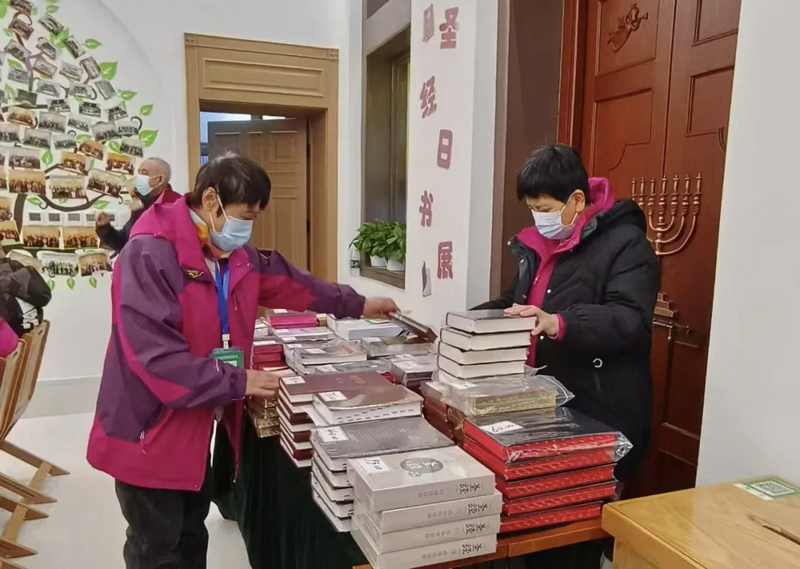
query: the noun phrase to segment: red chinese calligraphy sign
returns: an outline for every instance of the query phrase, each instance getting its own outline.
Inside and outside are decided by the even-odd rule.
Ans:
[[[444,169],[449,169],[451,161],[453,144],[453,135],[452,131],[445,129],[441,129],[439,135],[439,139],[437,151],[437,166]]]
[[[432,194],[427,191],[425,191],[421,197],[421,204],[418,211],[421,213],[421,226],[426,227],[430,227],[432,223],[432,204],[434,200],[433,194]]]
[[[423,119],[435,112],[437,108],[436,101],[435,78],[433,75],[432,77],[423,83],[420,95],[420,108],[422,111],[422,117]]]
[[[445,10],[445,22],[440,25],[439,29],[441,33],[441,38],[440,49],[456,49],[458,25],[457,20],[459,10],[458,6]]]
[[[438,243],[438,252],[437,275],[439,279],[453,279],[453,246],[452,241],[447,241]]]

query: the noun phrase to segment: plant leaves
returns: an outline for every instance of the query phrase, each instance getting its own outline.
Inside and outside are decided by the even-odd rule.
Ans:
[[[149,116],[152,112],[153,108],[153,104],[147,104],[142,106],[140,110],[140,114],[143,116]]]
[[[69,277],[66,282],[67,285],[70,290],[73,290],[75,286],[76,283],[73,277]]]
[[[97,210],[102,210],[106,208],[109,204],[109,202],[105,200],[100,200],[94,203],[94,208]]]
[[[8,4],[3,4],[1,5],[0,6],[0,18],[4,18],[6,16],[8,7]],[[7,30],[6,30],[7,32],[9,31]]]
[[[10,58],[9,57],[8,62],[9,67],[16,69],[23,69],[23,65],[18,61],[14,59]]]
[[[128,90],[124,90],[119,93],[119,95],[124,101],[128,101],[135,97],[138,93]]]
[[[69,28],[65,28],[55,36],[55,43],[56,47],[64,47],[64,42],[69,38],[70,32]]]
[[[59,0],[47,0],[45,1],[49,4],[54,4],[58,3]]]
[[[47,283],[48,286],[51,291],[54,290],[56,284],[54,280],[53,279],[49,279]]]
[[[41,160],[44,165],[48,166],[53,163],[54,158],[52,153],[50,149],[48,148],[42,156]]]
[[[76,142],[80,143],[84,141],[92,139],[91,135],[85,134],[78,134],[76,137]]]
[[[7,94],[8,94],[9,98],[14,99],[16,98],[16,92],[14,88],[10,85],[6,84],[4,89]]]
[[[99,64],[102,74],[104,79],[111,81],[115,78],[117,71],[118,66],[118,62],[103,62]]]
[[[52,14],[56,13],[59,9],[59,6],[57,5],[49,5],[48,7],[47,5],[46,11],[48,14]]]
[[[97,288],[97,283],[98,285],[96,278],[93,276],[89,278],[89,283],[93,288]]]
[[[121,142],[117,140],[113,140],[108,143],[108,149],[116,153],[120,153],[121,151]]]
[[[29,203],[36,206],[40,206],[43,202],[42,201],[39,197],[35,196],[28,196],[27,201]]]
[[[96,49],[102,45],[102,43],[96,39],[90,38],[86,40],[85,39],[84,46],[88,49]]]
[[[139,132],[139,137],[142,141],[146,147],[150,147],[154,143],[156,139],[158,134],[158,130],[143,130]]]

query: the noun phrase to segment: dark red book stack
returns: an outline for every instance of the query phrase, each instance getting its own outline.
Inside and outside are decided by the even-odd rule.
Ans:
[[[252,351],[252,365],[254,369],[267,369],[285,365],[284,360],[282,343],[274,336],[266,336],[255,340],[254,339]]]
[[[503,495],[503,512],[501,533],[544,527],[599,517],[602,503],[615,497],[617,484],[613,474],[615,463],[630,450],[632,444],[619,432],[568,407],[551,408],[470,418],[463,422],[463,449],[496,473],[497,487]]]
[[[316,313],[308,311],[300,312],[283,309],[274,309],[267,312],[266,319],[272,329],[305,328],[317,327],[318,323],[318,317]]]
[[[460,442],[453,427],[448,421],[448,406],[443,400],[444,394],[442,384],[435,382],[422,382],[420,392],[423,397],[423,415],[430,424],[449,438],[455,441]]]

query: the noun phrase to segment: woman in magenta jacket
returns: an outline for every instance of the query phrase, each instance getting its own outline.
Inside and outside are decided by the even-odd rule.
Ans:
[[[244,397],[274,397],[279,382],[276,375],[249,369],[255,322],[259,306],[331,313],[339,317],[382,317],[398,309],[390,299],[365,299],[347,286],[329,283],[295,267],[276,251],[258,251],[248,243],[254,221],[268,204],[271,183],[265,171],[249,158],[230,154],[216,158],[201,168],[192,193],[173,204],[155,204],[141,216],[116,264],[112,282],[112,328],[88,450],[89,463],[114,477],[122,511],[129,525],[124,553],[127,568],[205,567],[208,536],[204,523],[210,507],[209,446],[216,413],[220,414],[238,460]]]

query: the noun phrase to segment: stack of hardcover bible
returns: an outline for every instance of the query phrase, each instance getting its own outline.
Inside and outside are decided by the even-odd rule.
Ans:
[[[299,468],[309,468],[311,464],[312,452],[310,440],[311,432],[315,425],[310,415],[314,413],[314,395],[337,389],[348,391],[355,389],[365,389],[390,385],[384,377],[374,372],[360,372],[337,374],[293,375],[281,378],[278,397],[277,410],[280,421],[281,444],[286,452]]]
[[[451,446],[433,450],[420,450],[351,459],[348,463],[348,478],[352,485],[355,498],[352,535],[374,569],[404,569],[460,560],[495,553],[500,522],[501,497],[495,488],[494,474],[459,448]]]
[[[313,367],[318,366],[366,362],[367,358],[366,353],[358,343],[344,341],[338,338],[334,338],[329,340],[304,342],[300,343],[286,344],[284,348],[284,355],[287,363],[298,373],[305,374]]]
[[[497,478],[497,488],[503,493],[503,512],[501,533],[537,528],[600,517],[602,503],[615,497],[617,485],[614,475],[614,466],[631,448],[630,442],[618,431],[565,406],[531,411],[489,415],[466,419],[463,428],[463,449],[493,471]]]
[[[288,329],[309,328],[318,326],[319,318],[318,314],[310,311],[301,312],[283,309],[272,309],[267,311],[265,319],[273,330],[284,329]]]
[[[502,310],[476,310],[459,313],[448,313],[446,317],[447,327],[441,331],[438,363],[439,373],[443,380],[470,380],[487,376],[510,375],[523,373],[530,343],[530,332],[536,325],[536,318],[507,317]]]
[[[390,371],[393,381],[406,387],[416,392],[419,392],[421,384],[426,381],[430,381],[437,367],[436,356],[432,354],[417,356],[404,354],[391,359],[391,366]]]
[[[451,442],[419,416],[379,421],[354,423],[316,429],[310,437],[314,452],[312,467],[312,487],[315,501],[337,530],[343,532],[350,531],[353,508],[354,492],[346,473],[348,459],[361,458],[389,453],[431,449],[452,446]]]
[[[361,340],[367,338],[396,337],[404,334],[404,329],[397,324],[388,320],[374,319],[338,319],[331,315],[327,315],[327,326],[339,337],[347,341]]]

